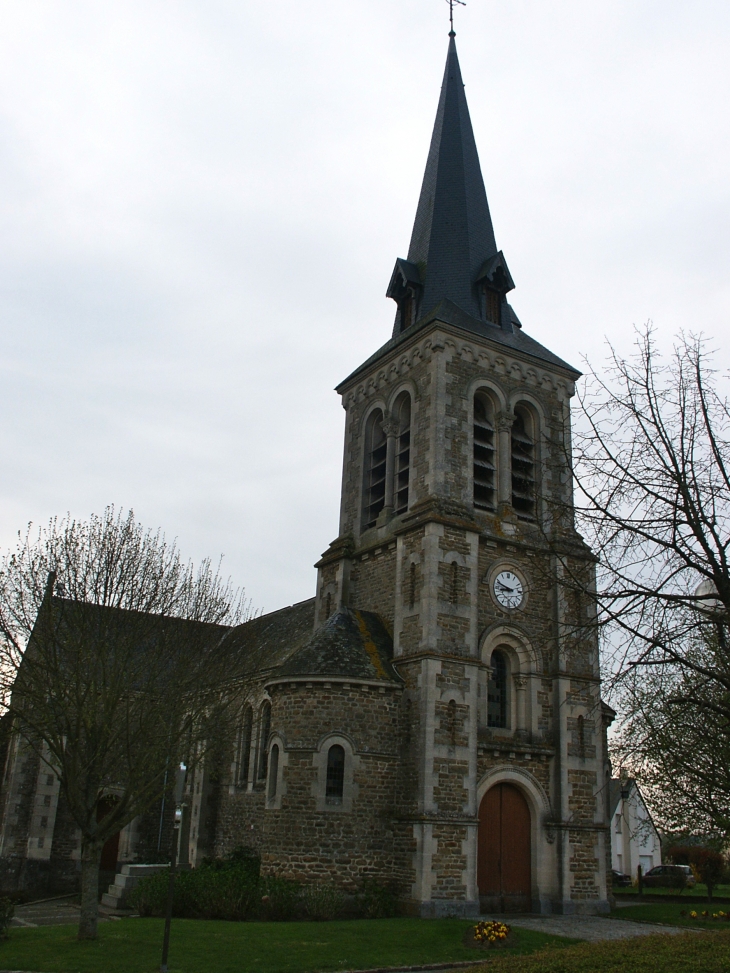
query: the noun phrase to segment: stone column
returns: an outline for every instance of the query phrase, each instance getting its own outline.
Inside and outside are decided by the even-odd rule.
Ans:
[[[497,459],[498,479],[498,505],[511,504],[512,491],[511,476],[511,431],[515,418],[514,414],[503,412],[496,417],[496,423],[498,434],[498,455]]]
[[[381,517],[385,516],[388,520],[392,515],[394,504],[395,466],[395,456],[397,425],[394,419],[386,417],[383,423],[383,427],[386,437],[386,471],[384,508],[381,513]]]
[[[517,724],[516,729],[518,736],[524,738],[528,735],[526,723],[526,699],[527,677],[520,673],[513,675],[513,680],[515,688]]]

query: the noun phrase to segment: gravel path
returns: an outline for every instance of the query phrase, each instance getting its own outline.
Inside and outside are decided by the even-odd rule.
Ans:
[[[661,933],[673,935],[685,933],[688,929],[675,926],[636,922],[629,920],[610,918],[599,916],[584,916],[580,915],[568,916],[556,915],[536,916],[501,916],[491,915],[481,917],[488,919],[502,919],[515,927],[528,929],[554,935],[589,941],[616,940]]]

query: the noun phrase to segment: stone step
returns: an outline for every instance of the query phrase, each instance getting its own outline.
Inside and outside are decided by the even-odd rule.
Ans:
[[[121,874],[127,876],[134,876],[141,878],[158,872],[166,869],[170,866],[166,864],[124,864],[121,868]]]
[[[164,864],[146,865],[124,864],[106,893],[102,894],[101,903],[105,908],[122,910],[131,908],[130,893],[142,878],[155,874],[168,869],[170,865]]]

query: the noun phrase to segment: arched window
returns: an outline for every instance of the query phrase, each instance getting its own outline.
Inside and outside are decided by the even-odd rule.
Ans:
[[[534,420],[529,410],[523,406],[516,406],[515,411],[515,420],[512,427],[511,440],[512,482],[512,505],[518,516],[523,519],[534,519],[535,513],[535,445]]]
[[[485,314],[487,321],[500,325],[501,296],[499,292],[486,285],[484,289],[485,297]]]
[[[378,516],[384,505],[385,499],[387,444],[386,437],[383,427],[383,412],[379,408],[370,415],[366,430],[363,493],[363,531],[375,525]]]
[[[487,510],[494,510],[496,506],[495,476],[496,466],[494,410],[493,402],[487,393],[480,391],[474,397],[473,446],[473,501],[476,508]]]
[[[403,393],[396,404],[395,415],[397,426],[397,434],[395,454],[394,487],[394,512],[398,514],[406,512],[408,508],[409,496],[410,450],[411,404],[409,393]]]
[[[265,701],[261,709],[260,722],[259,747],[259,757],[258,780],[265,780],[267,775],[267,744],[271,729],[271,702]]]
[[[487,694],[487,723],[489,727],[507,728],[507,661],[503,652],[496,650],[492,652]]]
[[[267,795],[269,800],[275,799],[277,792],[278,775],[279,753],[279,748],[278,744],[274,744],[271,749],[268,772],[268,791]]]
[[[329,805],[341,805],[343,800],[344,786],[345,754],[344,748],[338,743],[329,748],[327,759],[325,802]]]
[[[253,712],[251,706],[247,706],[244,712],[241,731],[238,767],[239,765],[239,771],[238,775],[239,783],[245,784],[248,780],[250,765],[251,748],[253,728]]]

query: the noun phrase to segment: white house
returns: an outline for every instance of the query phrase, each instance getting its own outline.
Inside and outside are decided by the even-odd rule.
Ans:
[[[661,840],[639,788],[633,779],[611,779],[610,784],[609,805],[611,825],[611,840],[612,868],[636,879],[638,866],[641,865],[643,875],[656,865],[661,865]]]

